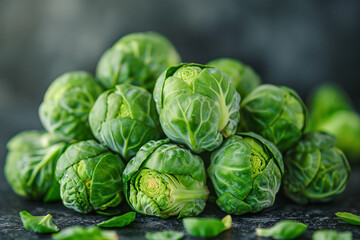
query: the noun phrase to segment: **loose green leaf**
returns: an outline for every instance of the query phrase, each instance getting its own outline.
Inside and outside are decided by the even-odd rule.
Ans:
[[[27,211],[23,211],[19,213],[20,215],[21,220],[25,229],[35,232],[40,233],[49,233],[58,232],[59,228],[52,222],[52,216],[49,214],[45,216],[33,216],[29,213]]]
[[[307,229],[307,227],[305,224],[294,221],[288,220],[284,220],[279,222],[270,228],[256,228],[256,233],[258,236],[267,237],[271,237],[275,239],[293,239],[299,236],[304,233]]]
[[[134,212],[129,212],[119,216],[117,216],[110,219],[97,224],[97,226],[104,227],[123,227],[129,224],[134,221],[136,217],[136,213]]]
[[[183,220],[183,224],[186,231],[191,235],[201,237],[214,237],[218,235],[222,232],[231,228],[232,220],[231,216],[227,215],[221,220],[214,218],[184,218]]]
[[[353,214],[345,212],[339,212],[335,213],[335,215],[344,221],[351,224],[356,225],[360,225],[360,216]]]
[[[352,240],[352,233],[350,232],[339,232],[332,230],[319,230],[314,233],[312,237],[313,240]]]
[[[116,232],[117,231],[110,231],[102,230],[99,228],[91,226],[92,227],[84,228],[80,226],[74,226],[65,229],[58,233],[52,235],[52,238],[56,240],[77,240],[81,239],[88,240],[118,240],[119,238]]]
[[[175,231],[164,231],[160,232],[156,232],[150,233],[152,232],[147,232],[145,236],[147,240],[178,240],[183,238],[184,234],[183,232]]]

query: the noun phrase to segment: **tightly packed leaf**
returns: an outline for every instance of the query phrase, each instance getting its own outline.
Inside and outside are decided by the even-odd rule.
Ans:
[[[150,215],[165,218],[172,216],[178,216],[178,218],[198,215],[203,211],[209,192],[206,185],[206,174],[203,162],[199,157],[193,154],[189,150],[169,142],[168,138],[164,140],[150,141],[142,146],[136,155],[127,165],[123,173],[124,194],[129,205],[137,212],[146,215]]]
[[[115,85],[123,83],[129,83],[143,87],[151,91],[153,90],[157,77],[168,67],[180,63],[180,57],[173,45],[163,36],[154,32],[144,32],[142,33],[134,33],[126,35],[113,45],[114,46],[107,50],[100,59],[96,69],[96,77],[105,88],[109,89],[115,87]]]
[[[327,202],[344,191],[350,172],[350,166],[345,156],[341,150],[335,147],[336,141],[335,137],[323,133],[315,132],[309,132],[304,135],[297,145],[288,151],[284,157],[285,171],[283,185],[285,193],[289,198],[299,204],[306,204],[310,202]]]
[[[46,202],[51,201],[60,200],[60,196],[59,185],[55,178],[55,169],[56,163],[65,145],[65,143],[53,134],[48,133],[44,131],[31,130],[22,132],[13,137],[7,144],[8,152],[4,169],[6,178],[15,193],[24,197],[35,200],[42,200]]]
[[[161,130],[152,96],[148,91],[142,88],[128,84],[121,84],[112,89],[102,93],[96,101],[90,113],[89,120],[92,131],[97,140],[114,151],[120,154],[126,160],[135,155],[141,146],[150,140],[155,140],[159,138]]]
[[[121,182],[122,173],[124,169],[124,164],[118,155],[113,154],[104,146],[92,140],[88,140],[72,144],[66,150],[60,157],[57,163],[56,170],[56,177],[60,185],[60,192],[62,201],[65,206],[81,213],[87,213],[96,210],[103,210],[109,207],[114,207],[120,204],[122,200],[121,192],[123,188]]]
[[[216,203],[220,209],[230,214],[240,215],[249,212],[257,212],[274,204],[276,194],[279,190],[282,177],[284,170],[282,156],[278,149],[272,143],[258,135],[253,133],[244,133],[227,138],[224,142],[211,156],[211,163],[207,171],[218,197]]]
[[[274,143],[282,153],[294,145],[301,137],[306,127],[307,115],[307,110],[301,99],[296,92],[286,87],[281,86],[281,87],[265,84],[258,87],[249,94],[241,103],[241,110],[242,122],[239,127],[241,131],[252,131],[264,137]]]
[[[212,151],[222,143],[223,137],[227,137],[235,134],[240,117],[239,110],[240,95],[236,92],[234,85],[229,76],[214,67],[196,64],[182,64],[167,69],[158,79],[154,90],[154,97],[158,113],[159,113],[161,126],[164,132],[169,138],[175,142],[185,144],[193,151],[199,153],[205,150]]]
[[[247,95],[259,85],[261,81],[260,78],[254,71],[251,67],[244,64],[234,59],[228,58],[219,58],[209,62],[208,65],[213,66],[219,69],[225,73],[230,76],[235,85],[236,89],[242,98],[243,98]]]
[[[66,140],[83,140],[92,139],[93,137],[88,121],[88,116],[90,111],[98,96],[103,92],[103,88],[95,82],[94,78],[88,73],[79,71],[66,73],[55,79],[46,92],[44,99],[39,109],[39,115],[44,128],[48,131],[56,134],[60,137]]]

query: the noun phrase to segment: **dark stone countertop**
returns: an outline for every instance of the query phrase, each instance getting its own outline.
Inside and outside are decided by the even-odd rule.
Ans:
[[[233,216],[233,222],[232,229],[222,233],[217,237],[211,239],[262,239],[255,236],[255,227],[269,227],[281,220],[288,219],[299,221],[305,223],[309,227],[307,231],[300,239],[310,239],[315,230],[324,229],[333,229],[339,231],[351,231],[353,234],[353,239],[360,239],[360,227],[348,224],[335,216],[334,213],[340,211],[345,211],[360,215],[360,165],[352,168],[352,173],[347,188],[344,193],[336,198],[333,202],[324,204],[314,204],[306,206],[299,206],[294,204],[285,198],[282,194],[278,194],[277,200],[274,206],[264,210],[256,214],[247,214],[240,216]],[[51,239],[51,235],[31,233],[23,228],[19,215],[19,211],[26,210],[35,215],[45,215],[49,212],[53,217],[54,223],[61,229],[70,226],[76,225],[87,226],[94,225],[99,222],[108,219],[108,217],[91,214],[86,215],[78,213],[64,207],[60,202],[47,204],[28,201],[15,195],[5,181],[0,181],[0,240],[13,239],[21,240],[38,239]],[[120,229],[116,229],[119,235],[120,239],[144,239],[145,232],[161,231],[166,230],[174,230],[185,231],[182,225],[182,221],[175,218],[171,218],[165,220],[154,217],[150,217],[138,215],[136,219],[132,224]],[[212,204],[208,204],[204,212],[199,217],[216,217],[221,218],[226,215],[218,209],[216,205]],[[184,239],[202,239],[189,236],[186,233]],[[123,203],[124,213],[129,210]]]

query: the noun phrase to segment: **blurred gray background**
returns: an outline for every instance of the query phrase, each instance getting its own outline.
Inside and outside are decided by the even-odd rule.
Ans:
[[[76,70],[86,70],[93,73],[98,60],[102,53],[124,34],[141,31],[157,31],[168,37],[179,51],[184,62],[192,62],[205,63],[217,57],[231,57],[236,58],[252,66],[259,74],[264,82],[291,86],[305,99],[312,88],[319,83],[331,81],[338,83],[349,93],[355,106],[359,111],[360,103],[360,16],[360,0],[319,1],[310,1],[298,0],[288,1],[188,0],[182,1],[160,0],[106,1],[72,0],[23,1],[17,0],[0,0],[0,182],[4,181],[3,168],[6,151],[6,143],[14,134],[27,129],[42,129],[37,110],[45,92],[51,81],[64,72]]]

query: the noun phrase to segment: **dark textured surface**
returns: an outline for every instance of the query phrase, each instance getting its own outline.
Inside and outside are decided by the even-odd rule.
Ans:
[[[335,216],[334,213],[340,211],[347,211],[356,214],[360,214],[360,166],[354,167],[345,192],[331,203],[323,204],[315,204],[307,206],[299,206],[290,202],[281,195],[278,196],[277,201],[273,207],[256,214],[248,214],[241,216],[233,216],[233,222],[232,229],[223,233],[214,239],[257,239],[255,232],[255,227],[268,227],[281,220],[288,219],[299,221],[305,223],[309,228],[307,232],[299,239],[310,239],[313,232],[319,229],[334,229],[340,231],[351,231],[353,234],[353,239],[360,239],[360,228],[346,223]],[[72,225],[90,226],[110,218],[93,214],[87,215],[81,214],[65,208],[61,203],[44,204],[40,203],[27,201],[17,196],[13,193],[5,182],[1,182],[0,199],[0,240],[11,239],[23,240],[34,239],[51,239],[51,235],[43,235],[30,232],[24,229],[20,220],[18,213],[23,210],[27,210],[34,215],[45,215],[48,213],[52,214],[54,223],[61,229]],[[145,232],[151,231],[175,230],[184,231],[181,220],[173,218],[165,220],[153,217],[149,217],[138,215],[135,221],[128,226],[117,230],[121,239],[144,239]],[[215,205],[209,203],[201,217],[216,217],[221,218],[226,215],[218,209]],[[185,235],[185,239],[201,239]],[[124,204],[124,212],[129,211]]]

